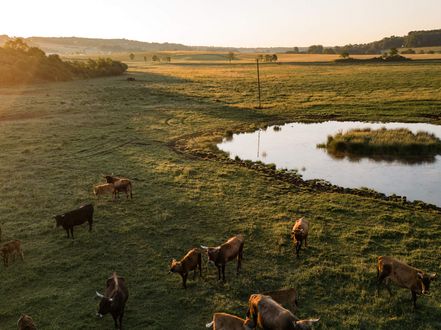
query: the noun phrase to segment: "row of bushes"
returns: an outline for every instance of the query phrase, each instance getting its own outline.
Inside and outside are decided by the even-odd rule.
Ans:
[[[95,60],[90,59],[86,61],[62,61],[58,55],[47,55],[40,49],[36,47],[29,47],[20,37],[9,41],[2,47],[0,47],[0,86],[14,85],[18,84],[47,81],[64,81],[79,78],[86,78],[102,76],[118,75],[124,73],[128,68],[126,64],[120,62],[102,58]]]

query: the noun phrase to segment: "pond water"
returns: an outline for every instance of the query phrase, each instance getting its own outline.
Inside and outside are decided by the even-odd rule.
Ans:
[[[228,153],[231,158],[239,157],[244,160],[261,161],[268,164],[273,162],[278,168],[297,169],[304,179],[323,179],[339,186],[351,188],[366,187],[389,195],[393,194],[405,196],[410,200],[421,200],[441,207],[441,155],[429,159],[409,162],[362,158],[358,159],[338,158],[329,155],[325,149],[317,148],[317,144],[325,143],[328,135],[334,135],[338,132],[356,128],[368,128],[377,129],[383,127],[388,129],[397,128],[407,128],[413,132],[424,131],[432,133],[441,139],[441,126],[421,123],[386,123],[342,122],[330,121],[328,122],[308,124],[302,123],[292,123],[279,126],[274,126],[251,133],[243,133],[235,134],[229,139],[225,138],[222,143],[218,144],[218,148]]]

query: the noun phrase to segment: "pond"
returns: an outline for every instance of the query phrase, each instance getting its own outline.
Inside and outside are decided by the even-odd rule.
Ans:
[[[303,123],[291,123],[280,126],[273,126],[251,133],[243,133],[235,134],[230,138],[225,138],[222,143],[218,144],[218,148],[228,153],[233,160],[236,156],[244,160],[261,161],[267,164],[274,163],[278,168],[297,169],[305,180],[312,179],[323,179],[339,186],[351,188],[357,188],[366,187],[389,195],[393,194],[405,196],[410,200],[421,200],[441,207],[441,155],[426,159],[416,159],[409,161],[373,159],[367,158],[350,159],[346,157],[338,158],[328,154],[326,150],[317,148],[317,144],[325,143],[328,136],[356,128],[368,128],[377,129],[383,127],[388,129],[397,128],[407,128],[413,132],[424,131],[432,133],[441,139],[441,126],[421,123],[388,123],[344,122],[330,121],[328,122],[307,124]]]

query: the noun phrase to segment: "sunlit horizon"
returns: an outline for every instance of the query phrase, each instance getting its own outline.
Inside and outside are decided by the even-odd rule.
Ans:
[[[135,0],[123,2],[118,0],[102,1],[92,1],[79,0],[69,8],[59,1],[49,0],[35,1],[18,0],[5,2],[2,7],[4,15],[0,21],[0,34],[5,34],[11,37],[74,37],[135,40],[147,42],[176,43],[192,46],[246,47],[305,47],[315,44],[330,46],[370,42],[394,35],[402,36],[411,31],[437,29],[441,28],[441,21],[438,16],[441,11],[441,1],[431,0],[413,1],[409,0],[371,1],[352,1],[300,0],[296,1],[280,0],[271,2],[246,0],[239,2],[228,0],[221,3],[210,1],[196,0],[182,1],[172,0],[162,3],[150,3],[140,0]]]

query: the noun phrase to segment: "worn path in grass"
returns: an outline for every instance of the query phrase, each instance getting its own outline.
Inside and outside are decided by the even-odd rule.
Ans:
[[[354,196],[306,191],[238,166],[196,159],[173,151],[168,142],[187,136],[237,128],[245,129],[271,122],[335,119],[441,122],[441,68],[436,65],[313,66],[268,65],[262,67],[264,110],[254,109],[254,71],[250,66],[228,65],[216,67],[167,65],[147,66],[140,71],[130,73],[138,80],[129,83],[122,77],[30,86],[23,89],[0,89],[0,116],[12,119],[0,121],[0,183],[3,191],[0,206],[0,222],[4,240],[21,239],[26,262],[17,261],[7,269],[0,267],[0,329],[13,329],[21,312],[30,313],[41,329],[108,329],[114,326],[110,316],[97,320],[95,290],[103,291],[105,280],[113,270],[126,277],[130,293],[125,319],[126,329],[203,329],[215,311],[223,311],[245,316],[248,294],[291,286],[299,289],[299,317],[321,317],[319,329],[388,328],[436,329],[441,327],[441,287],[434,282],[431,296],[418,299],[420,309],[413,313],[408,290],[395,289],[396,295],[390,300],[386,291],[375,297],[376,255],[394,255],[424,270],[439,271],[438,251],[441,241],[441,215],[404,206],[399,204]],[[169,260],[183,256],[190,249],[200,244],[217,245],[235,233],[243,233],[246,237],[242,275],[235,277],[232,263],[227,266],[227,284],[217,282],[215,268],[204,269],[204,279],[188,280],[188,290],[183,290],[178,275],[167,275]],[[53,215],[89,201],[95,202],[95,225],[91,234],[85,226],[75,229],[76,241],[66,240],[64,231],[54,228]],[[106,196],[97,201],[91,194],[92,185],[100,181],[100,174],[112,172],[134,178],[134,200],[113,202]],[[312,228],[307,249],[296,260],[289,239],[293,218],[302,216],[309,218]]]

